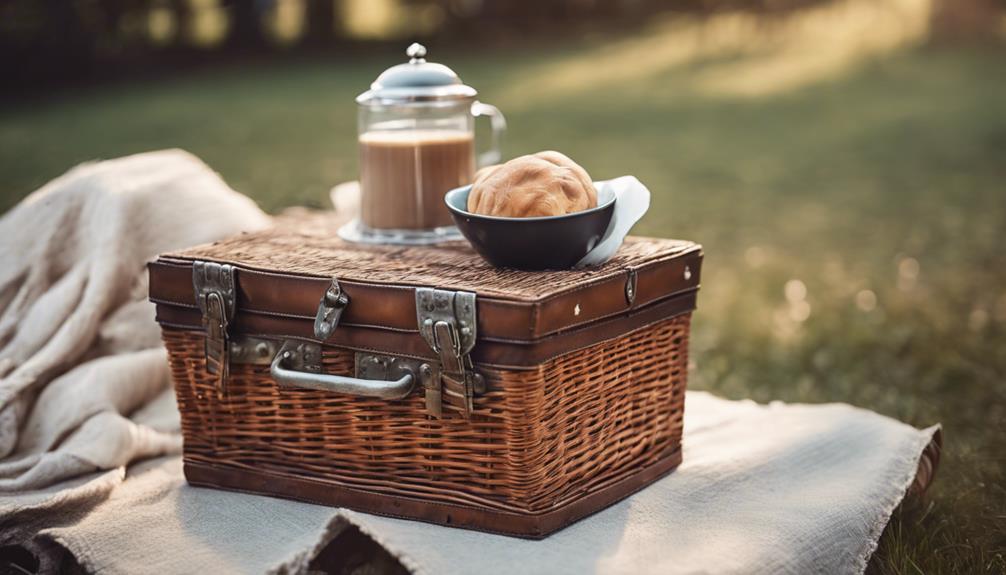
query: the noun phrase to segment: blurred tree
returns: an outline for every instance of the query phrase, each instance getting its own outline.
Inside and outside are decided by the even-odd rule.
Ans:
[[[708,13],[723,10],[748,10],[771,14],[839,0],[551,0],[285,0],[0,0],[0,63],[13,89],[4,90],[0,97],[16,96],[25,89],[137,72],[155,73],[160,69],[213,62],[215,53],[260,54],[275,50],[324,50],[350,42],[398,42],[401,38],[437,36],[438,43],[512,43],[515,39],[575,37],[586,31],[630,29],[647,24],[658,12]],[[935,41],[969,42],[1002,37],[1001,21],[1006,0],[932,0],[931,30]],[[283,12],[282,34],[277,34],[278,12]],[[352,21],[366,22],[363,28],[347,25]],[[288,26],[294,13],[298,24]]]
[[[168,0],[168,6],[174,17],[178,30],[177,38],[182,38],[183,42],[188,42],[192,35],[191,31],[194,13],[191,0]]]
[[[994,41],[1001,33],[1001,22],[1002,12],[1006,5],[1006,0],[933,0],[930,20],[931,40],[940,43],[966,43]]]
[[[225,6],[229,14],[230,28],[226,46],[233,50],[249,52],[261,51],[268,47],[266,36],[263,25],[263,14],[272,6],[272,0],[226,0]]]
[[[304,0],[307,4],[307,11],[306,16],[308,25],[304,40],[307,44],[317,46],[330,45],[335,37],[335,24],[336,12],[334,0]]]
[[[116,22],[124,8],[121,2],[85,3],[66,0],[4,0],[0,6],[0,62],[10,86],[5,95],[17,94],[29,82],[48,82],[54,77],[80,77],[88,74],[96,57],[113,53],[119,37]]]

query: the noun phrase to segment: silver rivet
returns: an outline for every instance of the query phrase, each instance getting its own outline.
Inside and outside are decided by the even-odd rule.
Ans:
[[[581,309],[579,303],[577,303],[574,308],[574,316],[579,316],[581,312]]]
[[[692,274],[689,266],[686,266],[684,270],[683,276],[686,281],[691,279]]]

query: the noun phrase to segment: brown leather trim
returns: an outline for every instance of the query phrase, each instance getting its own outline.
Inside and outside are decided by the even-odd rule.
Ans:
[[[240,311],[313,320],[321,297],[330,284],[331,279],[306,276],[285,275],[239,268],[237,274]],[[340,286],[351,300],[340,320],[340,325],[348,325],[416,332],[415,288],[410,286],[379,285],[340,280]],[[191,276],[191,263],[160,259],[148,265],[150,276],[150,300],[159,304],[169,304],[195,308]],[[530,336],[533,327],[532,308],[525,303],[479,297],[477,313],[480,319],[486,315],[487,320],[479,322],[479,328],[515,337]],[[353,302],[367,302],[367,305],[353,305]]]
[[[453,504],[435,503],[412,498],[373,493],[351,488],[333,481],[269,473],[254,469],[224,467],[185,461],[184,472],[189,484],[280,497],[325,505],[350,508],[358,511],[530,539],[541,539],[634,493],[665,475],[681,463],[681,450],[679,449],[653,465],[641,469],[619,481],[562,506],[540,514],[524,514]]]
[[[630,303],[624,292],[630,271],[540,300],[521,301],[479,296],[477,302],[478,334],[505,340],[532,341],[572,328],[593,323],[680,293],[698,289],[702,252],[698,245],[653,261],[637,269],[636,299]],[[282,274],[239,267],[237,273],[239,315],[246,312],[313,320],[320,300],[330,282],[329,278]],[[414,286],[374,284],[339,279],[340,284],[351,301],[342,317],[341,326],[374,327],[395,331],[416,331]],[[158,304],[195,308],[191,273],[191,260],[161,258],[148,265],[150,277],[150,300]],[[687,280],[682,273],[686,265],[692,271]],[[363,306],[352,302],[367,302]]]
[[[673,255],[663,260],[652,262],[635,270],[637,275],[635,299],[630,303],[626,295],[626,286],[630,270],[618,276],[598,283],[586,285],[541,302],[540,316],[537,331],[544,334],[549,334],[586,324],[631,310],[644,307],[668,297],[698,289],[702,254],[700,248]],[[689,269],[688,280],[684,276],[686,265]]]
[[[474,362],[480,365],[518,369],[535,367],[555,357],[604,341],[623,336],[627,333],[695,309],[696,292],[690,291],[658,302],[646,307],[530,342],[510,341],[480,336],[472,354]],[[353,326],[340,323],[334,334],[323,343],[333,346],[420,358],[436,359],[431,349],[416,330],[395,332],[378,328]],[[314,340],[312,319],[242,312],[231,323],[231,334],[275,338],[293,338]],[[159,323],[173,328],[201,330],[201,317],[198,310],[181,306],[158,304],[156,308],[156,318]]]

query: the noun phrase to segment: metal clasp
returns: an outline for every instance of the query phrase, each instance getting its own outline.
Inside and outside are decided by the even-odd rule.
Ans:
[[[469,355],[476,342],[476,305],[474,293],[426,288],[417,288],[416,293],[418,326],[423,338],[440,359],[440,375],[436,377],[420,373],[426,393],[426,405],[428,412],[437,417],[442,417],[444,404],[456,409],[467,419],[471,417],[474,394],[485,392],[485,379],[474,370],[474,365]]]
[[[196,302],[202,314],[202,324],[205,331],[204,349],[206,360],[206,368],[209,373],[216,375],[215,385],[218,397],[223,397],[224,385],[229,375],[229,358],[230,352],[228,340],[229,325],[234,316],[236,305],[235,271],[232,265],[197,261],[193,263],[193,284]]]
[[[343,311],[349,304],[348,295],[344,293],[336,278],[333,278],[331,284],[321,298],[314,323],[314,334],[317,339],[324,341],[332,334],[337,326]]]
[[[631,307],[635,301],[637,293],[637,287],[638,275],[636,269],[628,269],[625,287],[625,296],[627,304]]]

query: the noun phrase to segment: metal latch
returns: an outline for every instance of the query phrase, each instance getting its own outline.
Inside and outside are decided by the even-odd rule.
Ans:
[[[322,297],[317,310],[314,326],[314,334],[317,339],[324,341],[332,334],[337,326],[343,311],[349,304],[349,298],[342,290],[336,278],[333,278],[331,284]]]
[[[636,269],[632,269],[630,268],[627,273],[625,288],[625,296],[627,304],[631,307],[635,301],[637,293],[637,289],[638,275]]]
[[[234,316],[236,304],[235,273],[233,266],[219,263],[196,261],[193,265],[193,283],[195,298],[202,315],[202,323],[205,333],[205,354],[207,371],[217,376],[215,385],[218,396],[222,396],[225,382],[229,374],[229,358],[230,352],[228,338],[229,325]]]
[[[485,393],[485,379],[475,371],[470,355],[476,340],[476,294],[468,292],[422,288],[416,288],[417,317],[420,334],[441,360],[439,378],[430,373],[421,373],[420,379],[424,385],[427,411],[437,417],[442,417],[444,405],[457,409],[466,420],[472,415],[474,394]]]

